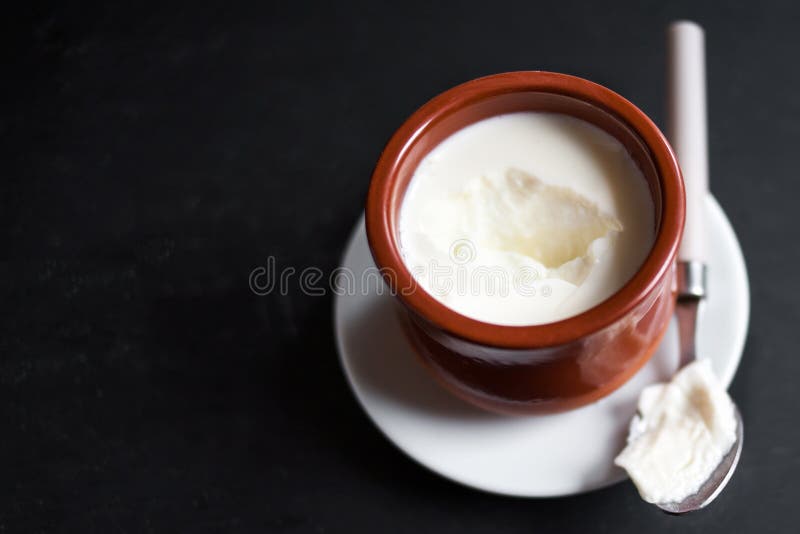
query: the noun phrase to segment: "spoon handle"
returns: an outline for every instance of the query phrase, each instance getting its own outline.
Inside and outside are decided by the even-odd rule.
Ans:
[[[704,203],[708,188],[708,152],[704,36],[704,32],[698,24],[688,21],[677,21],[668,27],[668,137],[676,153],[683,175],[686,193],[686,222],[682,241],[679,252],[679,259],[683,261],[705,262],[707,258]]]

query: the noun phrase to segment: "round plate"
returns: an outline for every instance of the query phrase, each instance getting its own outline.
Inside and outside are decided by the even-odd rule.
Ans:
[[[432,471],[467,486],[499,494],[529,497],[549,497],[577,494],[606,486],[626,478],[624,472],[613,465],[613,459],[623,446],[640,391],[648,384],[667,380],[677,370],[678,354],[677,328],[674,320],[654,356],[630,381],[609,396],[583,408],[555,415],[522,417],[500,416],[472,407],[441,389],[422,367],[400,329],[396,304],[377,275],[368,247],[362,217],[350,239],[341,266],[355,273],[356,287],[336,297],[334,305],[334,325],[341,362],[354,393],[373,422],[398,448]],[[708,298],[701,308],[698,324],[698,355],[710,358],[717,375],[729,386],[741,358],[749,319],[749,286],[742,252],[732,228],[718,203],[710,195],[707,200],[709,243]]]

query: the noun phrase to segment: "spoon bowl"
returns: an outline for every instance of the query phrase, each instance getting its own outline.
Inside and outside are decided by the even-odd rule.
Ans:
[[[729,452],[725,455],[720,463],[696,493],[677,503],[656,503],[656,505],[667,513],[679,515],[703,508],[715,499],[724,488],[730,479],[738,463],[741,454],[743,443],[743,422],[738,408],[734,406],[734,410],[737,424],[736,439]]]

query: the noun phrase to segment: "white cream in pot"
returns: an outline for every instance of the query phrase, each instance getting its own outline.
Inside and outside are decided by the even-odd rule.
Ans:
[[[650,252],[654,239],[654,209],[646,180],[620,141],[587,122],[566,115],[540,112],[519,112],[478,121],[448,137],[420,162],[407,191],[400,211],[399,232],[403,257],[421,287],[447,306],[464,315],[490,323],[508,325],[532,325],[552,322],[584,312],[612,295],[632,277]]]

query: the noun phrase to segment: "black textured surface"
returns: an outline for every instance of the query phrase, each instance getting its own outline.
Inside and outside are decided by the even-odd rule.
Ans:
[[[795,2],[761,2],[736,7],[688,2],[559,2],[404,3],[391,6],[224,4],[214,10],[203,6],[71,5],[5,13],[0,115],[2,158],[0,201],[0,532],[352,532],[356,530],[411,532],[795,532],[800,474],[800,428],[797,424],[798,328],[798,180],[800,13]],[[360,213],[371,169],[386,139],[408,114],[439,91],[474,77],[499,71],[538,68],[583,75],[623,94],[661,123],[663,116],[663,27],[676,16],[698,19],[708,31],[712,187],[740,236],[752,283],[752,320],[745,356],[732,388],[747,424],[743,461],[727,490],[710,509],[689,517],[669,517],[642,503],[628,483],[579,497],[536,501],[501,498],[465,489],[426,472],[393,448],[369,422],[349,393],[333,345],[330,297],[256,297],[248,291],[248,272],[273,254],[281,265],[335,267],[346,237]]]

